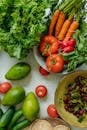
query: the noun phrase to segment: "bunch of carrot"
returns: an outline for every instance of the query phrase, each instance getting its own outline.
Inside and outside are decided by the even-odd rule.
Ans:
[[[67,41],[71,38],[74,33],[79,26],[79,20],[77,16],[81,6],[82,2],[82,0],[67,0],[66,2],[66,0],[60,5],[59,9],[56,10],[53,15],[50,23],[49,30],[49,35],[55,35],[55,36],[58,40],[62,40]]]

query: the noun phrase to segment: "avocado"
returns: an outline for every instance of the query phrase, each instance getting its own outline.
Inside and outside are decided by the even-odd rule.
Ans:
[[[5,75],[5,78],[9,80],[19,80],[24,78],[29,74],[31,70],[31,66],[27,63],[24,62],[20,62],[16,64],[11,67]]]
[[[3,97],[1,101],[2,105],[5,105],[10,106],[19,104],[25,97],[25,91],[23,87],[17,86],[15,86],[11,88]]]

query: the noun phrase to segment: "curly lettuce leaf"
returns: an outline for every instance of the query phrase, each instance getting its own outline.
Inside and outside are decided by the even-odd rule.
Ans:
[[[48,26],[49,16],[47,16],[46,21],[43,21],[42,19],[45,14],[46,9],[49,8],[51,9],[58,1],[59,0],[55,0],[54,2],[51,0],[15,0],[0,0],[0,48],[3,48],[11,57],[15,57],[19,59],[21,59],[27,56],[30,50],[35,46],[37,46],[40,41],[40,37],[43,32],[46,32]]]

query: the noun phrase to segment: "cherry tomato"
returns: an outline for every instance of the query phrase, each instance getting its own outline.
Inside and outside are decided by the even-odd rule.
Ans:
[[[2,82],[4,83],[0,83],[0,93],[5,93],[12,87],[10,83],[8,82]]]
[[[38,97],[42,98],[46,96],[47,94],[47,89],[44,85],[40,85],[36,87],[35,92]]]
[[[50,75],[49,74],[49,72],[40,66],[39,69],[40,74],[44,76]]]
[[[57,73],[62,71],[64,66],[64,60],[62,56],[57,54],[52,54],[51,56],[47,57],[46,61],[46,65],[49,71],[52,72]]]
[[[55,37],[50,35],[47,35],[43,37],[39,45],[39,49],[40,53],[44,56],[49,56],[51,54],[57,53],[58,51],[59,45],[58,41]]]
[[[47,112],[50,117],[55,118],[59,117],[59,115],[56,109],[54,104],[50,104],[47,108]]]

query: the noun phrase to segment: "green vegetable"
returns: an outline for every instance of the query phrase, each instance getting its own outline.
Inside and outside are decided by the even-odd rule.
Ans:
[[[15,111],[14,107],[9,107],[11,108],[8,108],[4,114],[2,116],[0,120],[0,127],[4,127],[8,124],[12,117]]]
[[[3,112],[1,108],[0,109],[0,120],[3,114]],[[4,128],[0,127],[0,130],[4,130]]]
[[[28,126],[30,123],[27,119],[25,119],[21,121],[16,124],[11,130],[20,130]]]
[[[18,63],[12,66],[5,75],[5,78],[9,80],[19,80],[26,77],[30,72],[31,70],[31,66],[27,63],[23,62],[19,62],[21,63]]]
[[[81,123],[84,119],[85,117],[84,116],[80,116],[78,119],[78,123],[79,121]]]
[[[45,12],[47,8],[51,8],[55,5],[57,4],[58,0],[44,0],[46,1],[40,0],[4,0],[0,0],[0,50],[1,48],[3,49],[12,57],[17,57],[15,58],[21,59],[27,56],[29,52],[34,46],[38,45],[40,41],[40,37],[43,32],[47,30],[49,17],[50,14],[48,15],[45,14]]]
[[[4,127],[0,127],[0,130],[5,130]]]
[[[10,106],[19,104],[23,99],[24,101],[25,95],[25,91],[23,87],[17,86],[15,86],[11,88],[4,96],[1,102],[3,106],[4,105]]]
[[[0,109],[0,120],[3,114],[3,112],[1,108]]]
[[[18,109],[14,114],[11,120],[11,121],[8,126],[8,130],[12,130],[12,128],[16,123],[18,120],[19,118],[20,120],[20,116],[21,118],[23,114],[21,109]]]

